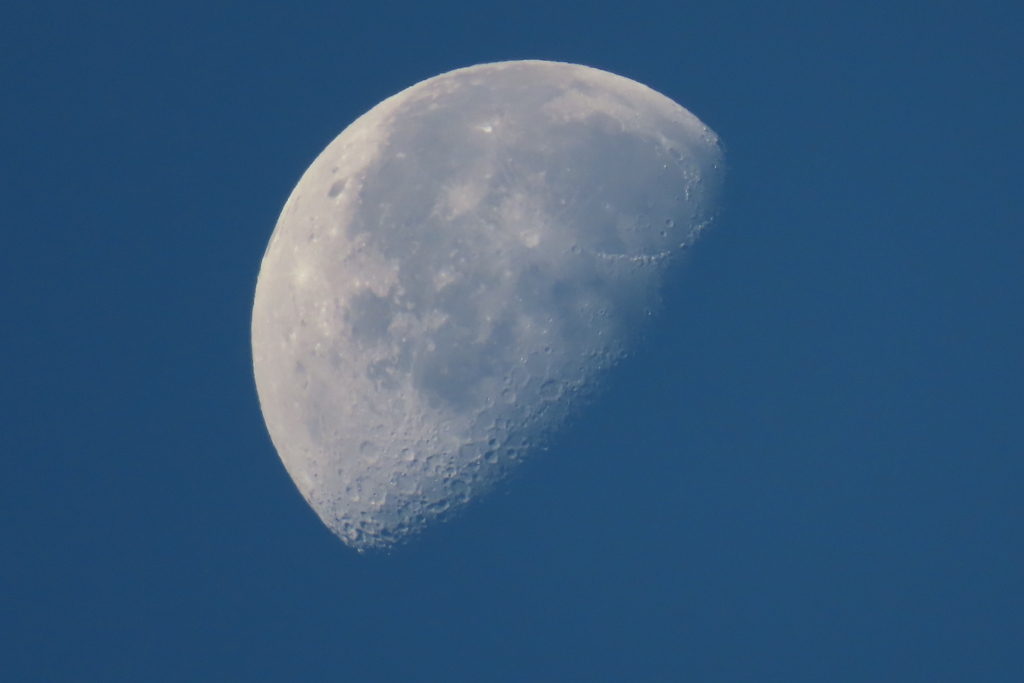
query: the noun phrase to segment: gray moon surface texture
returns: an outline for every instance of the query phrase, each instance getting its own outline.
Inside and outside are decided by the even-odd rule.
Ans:
[[[305,499],[337,537],[358,550],[391,547],[488,490],[522,460],[539,449],[600,384],[602,375],[630,350],[654,310],[669,267],[712,218],[723,158],[717,136],[676,102],[632,80],[586,66],[540,61],[514,61],[466,67],[423,81],[380,103],[345,129],[311,164],[286,202],[264,256],[256,288],[252,324],[252,347],[256,384],[267,427],[281,460]]]

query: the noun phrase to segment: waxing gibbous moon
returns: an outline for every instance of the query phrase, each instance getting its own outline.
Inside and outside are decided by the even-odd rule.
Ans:
[[[590,67],[541,61],[515,61],[466,67],[423,81],[380,103],[345,129],[311,164],[286,202],[264,256],[256,288],[252,325],[254,371],[261,407],[275,448],[302,495],[334,534],[358,550],[391,546],[483,493],[546,440],[599,385],[602,374],[627,353],[657,304],[668,267],[696,237],[712,215],[722,156],[716,135],[683,107],[635,81]]]

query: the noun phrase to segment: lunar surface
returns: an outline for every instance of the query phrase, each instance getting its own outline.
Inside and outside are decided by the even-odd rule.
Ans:
[[[253,362],[260,403],[274,445],[299,490],[327,526],[347,544],[359,550],[391,546],[484,493],[521,461],[537,450],[596,389],[606,371],[628,352],[659,302],[659,292],[669,267],[709,221],[720,181],[721,153],[716,135],[680,105],[637,82],[589,67],[538,60],[477,65],[425,80],[380,103],[345,129],[312,163],[285,204],[264,256],[256,289],[252,325]]]

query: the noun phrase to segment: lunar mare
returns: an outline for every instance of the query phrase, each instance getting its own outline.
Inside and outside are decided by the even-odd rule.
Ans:
[[[334,533],[356,549],[390,546],[489,489],[519,461],[538,449],[599,384],[600,376],[628,352],[653,309],[669,266],[709,220],[720,181],[721,153],[717,137],[693,115],[663,95],[629,79],[584,66],[537,61],[477,65],[428,79],[382,102],[345,129],[313,162],[287,200],[262,261],[253,308],[252,345],[256,385],[268,430],[283,463],[305,499]]]

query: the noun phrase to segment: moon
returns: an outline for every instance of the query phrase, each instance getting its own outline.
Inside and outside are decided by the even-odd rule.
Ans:
[[[659,294],[672,265],[712,218],[722,172],[722,153],[717,136],[681,105],[635,81],[587,66],[542,61],[514,61],[466,67],[425,80],[381,102],[337,136],[306,170],[285,204],[261,263],[251,320],[253,364],[260,405],[275,448],[298,489],[328,528],[356,550],[392,547],[486,492],[523,460],[544,447],[554,432],[597,391],[607,370],[628,354],[659,302]]]

